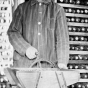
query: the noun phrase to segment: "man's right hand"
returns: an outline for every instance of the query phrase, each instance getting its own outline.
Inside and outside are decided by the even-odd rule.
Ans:
[[[37,58],[38,52],[36,48],[35,50],[35,48],[31,46],[32,47],[29,47],[26,51],[26,56],[30,59],[32,59]]]

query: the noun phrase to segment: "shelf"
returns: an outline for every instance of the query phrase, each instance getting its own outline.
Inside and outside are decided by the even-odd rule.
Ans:
[[[9,23],[0,23],[0,26],[9,26],[11,24]]]
[[[88,13],[87,15],[81,14],[70,13],[66,13],[66,16],[75,17],[79,17],[88,18]]]
[[[84,32],[69,32],[69,35],[73,35],[82,36],[88,36],[88,32],[82,33]]]
[[[12,55],[7,55],[1,56],[0,54],[0,57],[5,58],[9,58],[14,56]],[[6,61],[6,60],[5,59],[5,61]]]
[[[88,51],[77,51],[73,50],[75,51],[71,50],[70,49],[70,54],[79,54],[88,55]]]
[[[80,73],[88,73],[88,70],[82,69],[69,69],[70,72],[70,70],[77,71]]]
[[[88,64],[88,60],[69,60],[69,64]]]
[[[69,41],[70,44],[74,44],[81,45],[88,45],[88,42],[82,41]]]
[[[68,26],[77,26],[84,27],[82,26],[88,27],[88,23],[79,23],[71,22],[67,22]]]
[[[6,12],[11,13],[11,10],[9,9],[5,10],[0,10],[0,14],[1,13],[5,12],[6,14]]]
[[[88,70],[82,69],[72,69],[79,72],[80,73],[88,73]]]
[[[57,3],[63,7],[67,7],[76,8],[88,9],[88,6],[79,5],[71,4],[59,3]]]
[[[77,82],[88,82],[88,79],[81,79]]]
[[[2,4],[4,5],[0,4],[0,7],[7,7],[11,8],[11,4]]]
[[[11,48],[9,49],[0,49],[0,52],[9,51],[11,50]]]

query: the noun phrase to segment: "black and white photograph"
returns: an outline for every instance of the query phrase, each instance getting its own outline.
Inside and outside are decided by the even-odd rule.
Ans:
[[[0,88],[88,88],[88,0],[0,0]]]

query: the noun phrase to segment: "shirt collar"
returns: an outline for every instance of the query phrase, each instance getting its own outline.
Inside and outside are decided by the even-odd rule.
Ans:
[[[39,3],[39,1],[37,0],[31,0],[31,5],[33,5],[37,3]],[[48,4],[53,0],[42,0],[42,3]]]

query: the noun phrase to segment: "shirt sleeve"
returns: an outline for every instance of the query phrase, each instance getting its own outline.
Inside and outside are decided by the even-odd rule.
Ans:
[[[24,56],[26,52],[26,49],[31,46],[30,44],[26,42],[22,35],[22,8],[20,4],[15,11],[13,15],[13,18],[9,28],[7,32],[8,36],[9,36],[9,40],[12,45],[15,51],[16,50],[19,54]]]
[[[58,63],[62,63],[66,65],[67,65],[67,64],[69,60],[69,36],[67,24],[66,19],[65,13],[63,8],[61,7],[60,6],[58,13],[57,11],[56,24],[56,34],[57,44],[56,42],[57,46],[56,44],[57,49],[57,53]]]

